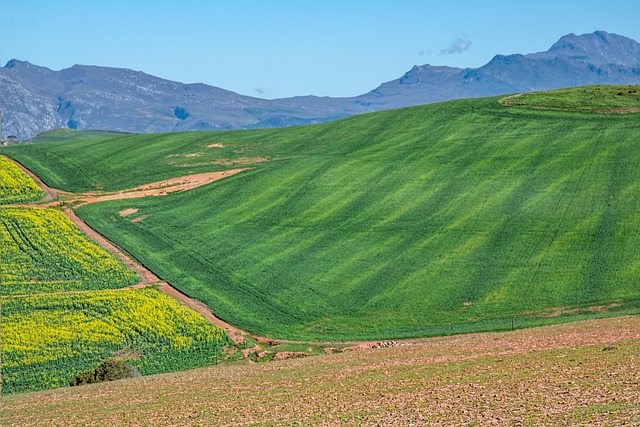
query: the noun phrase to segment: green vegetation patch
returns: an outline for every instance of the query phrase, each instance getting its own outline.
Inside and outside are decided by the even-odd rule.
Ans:
[[[228,342],[228,336],[224,330],[213,325],[197,313],[181,305],[174,299],[152,288],[145,289],[108,291],[13,298],[3,298],[2,303],[2,393],[7,394],[68,386],[79,374],[97,367],[104,361],[113,357],[125,359],[143,374],[174,371],[212,364],[215,357]]]
[[[62,140],[67,141],[77,141],[81,140],[85,142],[89,140],[97,141],[109,139],[120,136],[131,135],[131,133],[105,131],[87,130],[78,130],[63,128],[43,132],[32,138],[29,142],[37,144],[46,143],[58,142]]]
[[[72,188],[85,189],[100,185],[121,188],[197,172],[250,165],[249,171],[197,189],[165,197],[84,205],[77,211],[87,221],[181,291],[204,302],[226,321],[263,336],[309,340],[386,339],[501,329],[562,321],[588,316],[638,312],[640,260],[640,129],[636,116],[505,108],[495,98],[451,102],[364,115],[326,124],[283,129],[112,137],[101,142],[76,140],[11,148],[7,153],[43,173],[46,180],[59,180]],[[137,209],[135,216],[122,217],[118,213],[129,208]]]
[[[191,174],[224,170],[249,166],[257,166],[275,160],[274,154],[279,153],[267,144],[256,143],[256,139],[278,132],[270,129],[244,132],[181,132],[161,134],[135,135],[64,130],[51,132],[34,139],[34,144],[3,148],[0,151],[28,165],[32,171],[51,187],[74,192],[103,191],[117,191],[136,187],[140,185]]]
[[[67,291],[115,288],[124,287],[138,283],[139,277],[84,234],[61,212],[53,209],[23,208],[3,207],[0,211],[0,295],[17,295]]]
[[[540,109],[603,113],[640,113],[640,87],[628,85],[608,85],[606,86],[591,86],[530,93],[506,97],[501,100],[504,105]]]
[[[0,156],[0,204],[23,203],[34,201],[44,197],[45,193],[34,181],[6,157]]]
[[[357,117],[334,123],[254,134],[255,148],[278,154],[282,159],[208,186],[169,197],[86,205],[78,213],[183,292],[207,303],[222,318],[252,332],[273,337],[317,340],[382,339],[467,332],[515,327],[561,321],[587,315],[638,311],[640,294],[636,279],[639,273],[640,175],[640,129],[632,116],[572,114],[503,108],[492,98],[405,109]],[[119,210],[136,207],[140,222],[118,216]],[[248,133],[228,133],[224,138],[246,140]]]

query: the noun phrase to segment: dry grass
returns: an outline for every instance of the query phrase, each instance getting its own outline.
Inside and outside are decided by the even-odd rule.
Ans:
[[[143,426],[360,425],[417,425],[495,426],[582,425],[638,425],[640,412],[640,317],[628,316],[504,333],[491,333],[401,342],[396,347],[358,351],[250,365],[224,366],[82,387],[3,397],[2,426]]]

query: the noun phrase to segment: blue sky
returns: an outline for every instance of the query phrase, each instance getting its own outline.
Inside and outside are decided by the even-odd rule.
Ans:
[[[489,61],[495,54],[528,53],[546,50],[565,33],[582,34],[602,30],[640,40],[640,0],[576,1],[551,0],[415,1],[360,0],[324,1],[183,0],[171,2],[150,1],[2,0],[0,4],[0,60],[3,66],[9,59],[16,58],[56,70],[78,64],[128,68],[185,83],[205,83],[251,96],[274,98],[299,95],[352,96],[367,92],[382,83],[399,77],[413,66],[427,64],[477,68]]]

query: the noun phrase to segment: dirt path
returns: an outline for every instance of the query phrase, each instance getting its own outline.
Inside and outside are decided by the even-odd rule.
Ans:
[[[44,183],[41,179],[24,166],[19,162],[14,159],[6,157],[7,159],[14,163],[17,167],[25,173],[36,182],[36,183],[41,189],[45,191],[45,196],[39,201],[46,201],[57,200],[59,191],[51,188]]]
[[[512,95],[499,99],[498,103],[499,102],[501,105],[508,106],[513,106],[511,102],[511,100],[512,100],[519,97],[524,95],[524,93],[520,93]]]
[[[182,293],[160,278],[147,268],[133,259],[120,248],[80,219],[72,209],[60,202],[61,197],[68,203],[72,204],[80,201],[75,207],[103,201],[166,195],[177,192],[193,189],[236,174],[249,168],[242,168],[225,171],[197,174],[143,185],[132,189],[110,194],[92,193],[78,194],[70,193],[49,187],[38,177],[17,161],[9,159],[36,182],[45,191],[46,196],[37,203],[22,204],[18,206],[42,208],[63,205],[63,211],[68,218],[88,236],[101,246],[119,259],[129,268],[136,272],[141,279],[140,283],[130,287],[120,289],[140,288],[152,285],[157,285],[159,290],[176,298],[187,306],[195,310],[212,323],[227,330],[230,337],[234,343],[241,345],[246,342],[245,336],[250,334],[227,323],[215,316],[211,310],[204,304]]]

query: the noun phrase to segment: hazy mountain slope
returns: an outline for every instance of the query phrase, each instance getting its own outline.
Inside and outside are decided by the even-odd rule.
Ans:
[[[13,134],[21,138],[27,138],[48,129],[63,127],[75,129],[97,129],[143,133],[190,130],[238,129],[252,127],[269,127],[308,123],[328,118],[336,118],[360,112],[349,108],[346,102],[313,97],[302,97],[273,101],[244,96],[219,88],[202,84],[185,84],[162,79],[132,70],[78,65],[57,72],[22,61],[12,60],[0,73],[4,136]]]
[[[268,100],[245,96],[219,88],[202,84],[185,84],[166,80],[133,70],[78,65],[57,72],[21,61],[13,60],[0,70],[0,106],[3,122],[2,137],[13,135],[24,140],[46,130],[62,127],[82,129],[98,129],[141,133],[195,130],[239,129],[257,127],[278,127],[327,121],[356,114],[449,100],[593,84],[640,84],[640,44],[629,38],[603,32],[590,34],[564,36],[547,51],[525,55],[497,55],[488,64],[476,69],[462,69],[449,67],[415,66],[399,79],[385,83],[368,93],[354,98],[335,98],[310,96]]]

